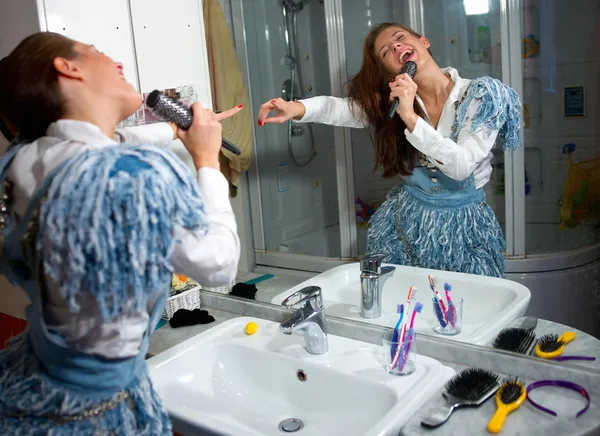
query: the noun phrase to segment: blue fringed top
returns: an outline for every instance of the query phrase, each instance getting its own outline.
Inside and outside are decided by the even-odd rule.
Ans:
[[[481,103],[472,121],[471,129],[474,133],[484,126],[488,131],[499,131],[497,139],[502,146],[503,151],[507,150],[515,150],[521,146],[521,126],[520,117],[521,103],[518,95],[513,89],[497,79],[486,76],[471,81],[457,109],[454,123],[452,129],[455,135],[460,131],[467,116],[467,111],[473,99],[480,99]]]

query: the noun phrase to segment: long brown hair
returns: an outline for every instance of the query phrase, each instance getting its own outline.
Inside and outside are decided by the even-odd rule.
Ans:
[[[399,175],[406,176],[412,174],[418,152],[408,141],[404,133],[406,126],[399,116],[394,116],[392,120],[387,120],[386,115],[391,105],[389,98],[390,92],[389,84],[390,80],[390,75],[376,55],[374,49],[375,41],[381,32],[391,27],[398,27],[417,37],[422,36],[407,27],[396,23],[386,22],[372,27],[364,42],[362,65],[357,75],[348,82],[348,97],[356,109],[360,108],[367,118],[372,129],[369,133],[373,142],[376,154],[376,159],[373,172],[383,166],[383,178],[390,178]],[[423,115],[421,109],[415,100],[415,112],[419,115]]]
[[[20,137],[29,140],[34,140],[44,135],[49,125],[63,116],[65,112],[65,101],[58,83],[58,73],[53,64],[54,59],[60,57],[73,60],[77,55],[74,49],[75,41],[57,33],[45,32],[38,32],[27,37],[3,60],[0,70],[0,114],[14,126]]]

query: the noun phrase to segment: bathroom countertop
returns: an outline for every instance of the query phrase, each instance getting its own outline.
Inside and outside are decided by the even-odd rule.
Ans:
[[[201,307],[206,310],[215,318],[214,322],[207,324],[199,324],[191,326],[172,328],[168,322],[154,332],[151,337],[147,357],[152,357],[168,349],[217,325],[227,320],[241,316],[237,314],[221,310]]]
[[[600,434],[600,374],[587,368],[555,363],[491,349],[441,340],[437,338],[420,336],[418,340],[420,353],[436,359],[457,371],[474,366],[490,370],[504,376],[519,376],[525,383],[545,379],[561,379],[580,384],[587,389],[592,400],[588,411],[577,419],[574,414],[586,405],[581,396],[570,390],[547,387],[536,390],[534,395],[538,402],[558,412],[558,418],[539,411],[526,401],[518,410],[509,415],[502,432],[505,436],[518,435],[544,436],[557,435],[583,436]],[[266,306],[257,302],[205,294],[202,298],[202,307],[217,319],[213,323],[173,329],[168,323],[156,330],[151,337],[149,355],[155,355],[227,320],[242,316],[250,316],[279,322],[289,316],[290,310],[275,306]],[[420,423],[434,407],[439,407],[444,401],[440,391],[427,402],[404,426],[399,435],[405,436],[470,435],[486,434],[487,423],[496,410],[495,399],[491,398],[478,408],[457,409],[445,424],[433,430],[422,427]],[[374,343],[380,340],[383,328],[339,319],[329,319],[328,326],[331,334]],[[549,333],[562,333],[565,326],[539,319],[536,331],[538,335]],[[569,354],[582,352],[579,347],[584,347],[587,338],[594,347],[598,340],[588,335],[575,331],[581,341],[576,348],[569,348]],[[591,355],[588,347],[584,355]]]
[[[576,339],[565,345],[564,356],[586,356],[595,357],[596,361],[562,361],[561,364],[582,366],[596,370],[600,370],[600,341],[599,339],[584,332],[567,326],[562,324],[542,319],[538,319],[537,325],[534,331],[538,339],[547,334],[558,334],[559,336],[568,331],[573,331],[576,335]],[[525,318],[516,318],[508,327],[519,327]],[[530,356],[533,358],[537,358],[537,356]]]
[[[595,399],[600,392],[596,390],[594,395],[592,386],[583,386],[590,391],[591,402],[587,411],[578,418],[575,418],[576,413],[585,407],[586,402],[582,396],[570,390],[551,387],[538,388],[531,393],[532,398],[542,405],[556,412],[558,416],[554,417],[537,409],[526,400],[522,405],[508,416],[503,427],[501,434],[507,436],[596,436],[600,434],[600,405]],[[491,397],[478,408],[457,408],[446,422],[436,429],[429,429],[422,426],[421,421],[437,408],[444,407],[445,403],[440,391],[438,395],[434,396],[405,424],[398,436],[435,436],[492,434],[487,431],[487,424],[497,410],[495,395]],[[533,378],[519,378],[526,385],[539,380],[543,377]],[[445,363],[458,371],[468,368],[468,366]],[[497,372],[504,377],[511,377],[512,374]],[[562,379],[571,379],[566,374]]]

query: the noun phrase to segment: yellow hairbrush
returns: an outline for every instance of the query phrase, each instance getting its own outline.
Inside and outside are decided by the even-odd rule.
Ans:
[[[496,392],[496,401],[497,409],[495,413],[488,423],[487,430],[492,433],[496,434],[501,432],[505,421],[509,413],[517,409],[526,399],[526,392],[525,385],[520,382],[518,378],[508,379]]]
[[[546,359],[552,359],[561,355],[564,351],[564,346],[575,339],[576,337],[575,333],[569,331],[560,336],[554,334],[543,335],[538,341],[535,348],[536,354],[539,357]]]

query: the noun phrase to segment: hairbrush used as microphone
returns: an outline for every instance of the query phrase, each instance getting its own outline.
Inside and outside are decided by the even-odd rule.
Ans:
[[[191,126],[193,118],[193,114],[191,109],[179,101],[162,93],[158,90],[154,90],[147,96],[146,103],[154,114],[166,120],[175,123],[180,129],[187,130]],[[237,155],[241,154],[240,149],[224,138],[222,138],[222,147]]]
[[[403,74],[405,73],[409,75],[412,79],[415,75],[417,70],[417,66],[415,62],[411,61],[407,61],[402,68],[399,74]],[[399,99],[396,97],[393,101],[390,109],[387,115],[387,120],[391,120],[396,112],[397,107],[399,103]]]

